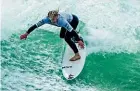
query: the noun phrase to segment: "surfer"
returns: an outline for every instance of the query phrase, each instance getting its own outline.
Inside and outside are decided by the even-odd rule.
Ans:
[[[60,38],[64,38],[68,45],[71,47],[75,54],[70,60],[71,61],[75,61],[81,58],[81,57],[75,44],[72,40],[73,36],[74,37],[76,41],[77,41],[79,46],[82,48],[84,48],[84,44],[76,32],[77,31],[75,31],[79,22],[79,20],[77,16],[72,14],[63,13],[59,13],[59,11],[57,10],[51,10],[53,11],[49,11],[47,17],[46,17],[37,23],[33,25],[28,29],[26,33],[21,35],[20,38],[21,39],[26,39],[27,37],[34,29],[39,27],[45,24],[49,24],[54,25],[60,27],[61,27],[60,34]]]

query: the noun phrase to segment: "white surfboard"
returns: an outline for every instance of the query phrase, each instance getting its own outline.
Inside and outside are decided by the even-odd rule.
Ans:
[[[72,50],[69,46],[70,45],[66,45],[66,47],[63,59],[62,64],[62,72],[64,76],[67,80],[71,80],[77,77],[81,72],[84,66],[86,57],[86,49],[86,45],[84,45],[85,48],[83,49],[82,49],[79,47],[78,46],[77,42],[76,45],[79,51],[81,58],[81,59],[74,61],[69,61],[71,57],[75,56],[74,55],[74,52]]]

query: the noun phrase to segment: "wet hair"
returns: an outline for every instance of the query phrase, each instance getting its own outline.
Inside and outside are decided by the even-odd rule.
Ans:
[[[53,10],[48,12],[48,17],[53,18],[55,16],[57,16],[59,11],[57,10]]]

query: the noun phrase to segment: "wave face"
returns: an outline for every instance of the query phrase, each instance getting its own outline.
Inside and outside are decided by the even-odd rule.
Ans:
[[[140,91],[140,26],[140,1],[138,0],[87,0],[71,0],[67,1],[63,0],[2,0],[1,29],[1,87],[2,91],[86,91],[84,90],[91,91]],[[28,39],[21,41],[18,36],[25,32],[32,24],[36,23],[44,17],[46,16],[48,11],[57,8],[64,12],[72,13],[77,15],[81,21],[78,27],[86,43],[87,47],[87,54],[86,63],[84,68],[80,75],[74,80],[68,81],[63,77],[61,69],[61,63],[63,56],[63,50],[65,45],[63,40],[59,38],[59,32],[60,28],[48,25],[45,25],[37,29],[31,33]]]

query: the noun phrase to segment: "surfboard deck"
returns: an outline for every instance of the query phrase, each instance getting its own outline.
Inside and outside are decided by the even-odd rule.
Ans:
[[[76,43],[76,45],[79,51],[81,58],[81,59],[74,61],[69,61],[71,57],[73,57],[75,55],[71,48],[70,49],[69,45],[66,45],[66,47],[62,62],[62,72],[64,76],[67,80],[71,80],[77,77],[81,72],[84,67],[86,56],[86,45],[83,46],[85,46],[84,49],[81,49],[78,45],[78,43]]]

